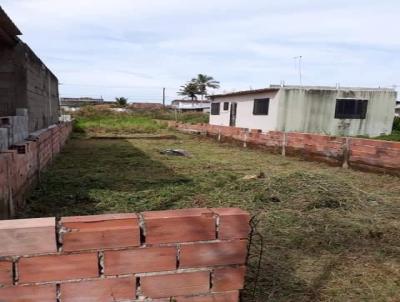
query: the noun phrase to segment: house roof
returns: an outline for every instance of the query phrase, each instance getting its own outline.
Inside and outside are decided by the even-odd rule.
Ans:
[[[255,94],[272,92],[276,92],[282,89],[287,90],[301,89],[302,90],[329,90],[362,91],[384,91],[395,92],[395,90],[391,88],[375,88],[353,87],[344,87],[322,86],[292,86],[270,85],[270,87],[266,88],[240,91],[222,94],[211,95],[210,97],[211,99],[223,97],[228,97]]]
[[[0,5],[0,40],[7,43],[11,45],[15,44],[19,41],[18,40],[17,36],[22,34],[15,24],[13,22],[2,8]]]
[[[222,94],[211,95],[210,98],[213,99],[217,97],[225,97],[238,96],[251,94],[264,93],[271,92],[275,92],[279,91],[279,88],[265,88],[261,89],[258,89],[241,91]]]
[[[210,101],[208,100],[197,100],[181,99],[176,99],[178,100],[174,100],[173,99],[172,104],[179,103],[210,103]]]

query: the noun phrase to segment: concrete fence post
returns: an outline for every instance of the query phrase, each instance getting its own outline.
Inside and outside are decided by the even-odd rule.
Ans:
[[[218,140],[220,143],[221,139],[221,131],[222,130],[218,129]]]
[[[41,155],[41,144],[40,139],[37,139],[37,175],[38,183],[42,182],[41,181],[41,159],[40,161]]]
[[[248,134],[247,130],[245,130],[244,135],[243,147],[246,148],[247,148],[247,140]]]
[[[282,145],[282,150],[281,152],[282,156],[286,157],[284,156],[286,156],[286,152],[287,138],[287,133],[285,132],[283,132]]]
[[[342,168],[348,169],[349,167],[350,148],[350,146],[351,138],[347,137],[346,137],[342,148],[343,150],[343,161]]]
[[[6,165],[7,175],[7,181],[8,199],[8,214],[10,218],[13,218],[15,215],[15,209],[13,199],[12,181],[11,172],[10,162],[9,158],[11,157],[7,157]]]

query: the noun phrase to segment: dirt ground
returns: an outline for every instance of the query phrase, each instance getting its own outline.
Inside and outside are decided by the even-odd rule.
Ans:
[[[177,140],[101,140],[78,138],[72,139],[50,169],[43,174],[41,183],[34,191],[28,202],[26,210],[20,213],[20,217],[33,217],[92,214],[114,212],[130,212],[189,207],[239,207],[249,210],[254,216],[258,234],[254,238],[244,300],[245,301],[400,301],[400,179],[392,176],[367,173],[331,167],[321,163],[306,162],[295,158],[286,158],[260,150],[252,150],[226,144],[220,144],[209,139],[179,134]],[[179,148],[189,152],[192,157],[179,157],[160,154],[166,148]]]

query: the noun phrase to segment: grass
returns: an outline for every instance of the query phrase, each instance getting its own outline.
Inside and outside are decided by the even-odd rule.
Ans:
[[[385,140],[392,141],[400,141],[400,130],[394,130],[393,129],[392,134],[388,135],[384,135],[374,138],[375,139]]]
[[[163,129],[166,129],[167,125],[164,123],[158,123],[154,120],[148,117],[137,117],[128,115],[124,115],[116,116],[111,115],[109,116],[83,117],[78,117],[75,122],[74,126],[76,131],[80,132],[84,132],[90,135],[97,134],[115,134],[128,133],[132,134],[137,133],[156,133]]]
[[[80,111],[75,114],[75,122],[74,124],[75,132],[83,133],[89,136],[103,135],[106,134],[108,135],[148,133],[160,133],[167,128],[167,123],[162,121],[171,120],[175,120],[187,123],[208,123],[208,114],[197,112],[181,113],[168,110],[137,110],[127,113],[112,112],[108,107],[102,106],[85,106]]]
[[[258,220],[257,229],[264,239],[260,276],[253,298],[253,289],[256,276],[257,256],[250,262],[244,301],[398,301],[400,286],[400,179],[392,176],[373,174],[331,167],[321,163],[306,162],[295,158],[286,158],[259,150],[246,149],[227,144],[222,144],[203,138],[178,134],[178,140],[101,140],[78,138],[71,139],[52,167],[43,174],[41,183],[33,192],[21,217],[33,217],[94,214],[113,212],[130,212],[191,207],[221,207],[236,206],[249,210]],[[187,150],[192,154],[191,158],[164,156],[159,151],[167,148],[178,148]],[[256,236],[251,252],[254,257],[258,253],[261,243]],[[247,175],[257,175],[261,172],[265,173],[265,178],[245,180]]]

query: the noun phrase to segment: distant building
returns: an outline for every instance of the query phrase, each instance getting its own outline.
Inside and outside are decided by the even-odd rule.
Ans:
[[[61,108],[63,112],[73,112],[78,111],[81,107],[91,105],[101,105],[105,104],[103,97],[99,99],[86,97],[82,97],[80,98],[61,98],[60,100]]]
[[[28,46],[17,37],[22,34],[17,27],[0,6],[0,116],[16,116],[18,110],[26,110],[28,119],[28,129],[30,132],[47,127],[58,122],[59,116],[59,102],[58,81],[56,77],[35,54]]]
[[[273,85],[268,88],[230,93],[211,96],[211,107],[210,124],[228,126],[233,126],[256,129],[260,129],[264,132],[277,131],[316,133],[353,136],[364,135],[371,137],[391,133],[393,117],[394,106],[397,95],[396,91],[392,89],[346,88],[322,87],[283,86]]]
[[[396,102],[395,111],[395,116],[396,116],[400,117],[400,101],[398,101]]]
[[[145,109],[149,110],[162,109],[164,108],[163,104],[159,103],[143,102],[132,102],[134,103],[130,103],[129,106],[130,109]]]
[[[180,111],[186,111],[205,112],[209,112],[210,110],[211,104],[209,100],[173,100],[171,104],[172,108],[177,110]]]

